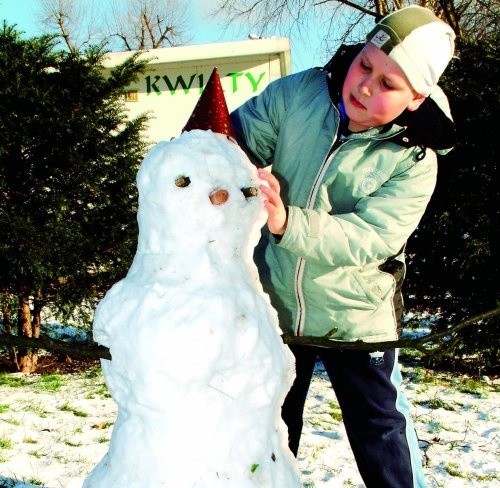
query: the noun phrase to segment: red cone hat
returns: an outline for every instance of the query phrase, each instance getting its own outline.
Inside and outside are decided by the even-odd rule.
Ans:
[[[235,139],[235,136],[226,102],[217,68],[215,67],[188,121],[182,130],[182,132],[198,129],[203,130],[210,130],[214,132],[227,135]]]

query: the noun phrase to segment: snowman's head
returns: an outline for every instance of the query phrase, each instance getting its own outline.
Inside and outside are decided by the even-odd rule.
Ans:
[[[259,232],[266,219],[266,215],[258,187],[261,182],[258,178],[256,169],[238,145],[227,136],[206,130],[194,130],[183,133],[172,141],[159,143],[150,150],[143,162],[137,176],[137,183],[139,191],[139,252],[160,253],[170,251],[176,246],[189,253],[189,247],[206,245],[237,253],[248,246],[255,247]]]

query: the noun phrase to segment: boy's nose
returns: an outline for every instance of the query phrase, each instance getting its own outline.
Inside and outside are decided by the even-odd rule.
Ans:
[[[360,92],[361,94],[366,96],[370,96],[372,91],[371,84],[370,80],[363,80],[360,85]]]

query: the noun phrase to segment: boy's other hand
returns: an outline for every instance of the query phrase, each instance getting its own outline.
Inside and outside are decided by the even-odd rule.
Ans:
[[[264,196],[264,205],[268,213],[268,217],[267,224],[270,231],[273,234],[281,236],[285,233],[287,222],[287,214],[286,209],[280,196],[280,185],[276,177],[269,172],[263,169],[259,169],[258,174],[259,178],[267,182],[269,186],[265,185],[260,185],[260,189]]]

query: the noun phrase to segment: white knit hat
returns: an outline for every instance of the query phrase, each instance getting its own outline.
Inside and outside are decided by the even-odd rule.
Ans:
[[[444,71],[453,55],[455,34],[449,25],[437,18],[431,10],[419,6],[413,5],[394,12],[380,20],[368,35],[367,40],[383,51],[400,66],[414,90],[421,95],[428,96]]]

